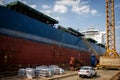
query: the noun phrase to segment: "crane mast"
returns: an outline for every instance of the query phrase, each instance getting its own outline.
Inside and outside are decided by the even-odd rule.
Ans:
[[[115,25],[114,10],[114,0],[106,0],[106,38],[107,36],[106,45],[106,51],[104,55],[102,56],[100,56],[100,61],[98,65],[98,67],[102,67],[113,68],[120,68],[120,58],[117,52],[116,52],[115,37]]]
[[[107,38],[106,43],[106,51],[105,56],[114,57],[119,57],[119,56],[116,51],[115,38],[115,24],[114,19],[115,21],[114,16],[114,0],[106,0],[106,34]]]

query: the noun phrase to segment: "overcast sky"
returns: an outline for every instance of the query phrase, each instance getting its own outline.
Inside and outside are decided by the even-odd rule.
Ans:
[[[81,31],[92,27],[93,28],[97,29],[101,31],[106,31],[106,25],[105,27],[106,23],[105,4],[105,0],[18,0],[28,5],[37,10],[46,14],[55,19],[59,21],[59,25],[61,25],[65,27],[71,27],[77,30],[78,28]],[[115,4],[115,20],[116,36],[116,44],[117,50],[120,54],[120,0],[114,0]],[[5,2],[3,3],[8,3],[13,1],[17,1],[15,0],[0,0],[1,1]]]

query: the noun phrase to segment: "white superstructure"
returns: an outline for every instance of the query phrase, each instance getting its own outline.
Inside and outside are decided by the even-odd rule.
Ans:
[[[97,42],[102,44],[105,45],[105,36],[106,32],[101,32],[97,30],[93,29],[95,28],[90,28],[90,29],[82,31],[82,32],[85,36],[85,38],[91,38],[97,41]]]

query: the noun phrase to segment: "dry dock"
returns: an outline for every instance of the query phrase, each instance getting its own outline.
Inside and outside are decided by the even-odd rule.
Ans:
[[[97,74],[98,72],[97,76],[96,76],[92,78],[88,78],[84,77],[85,78],[81,78],[77,75],[77,71],[66,71],[66,73],[62,75],[55,75],[51,77],[44,77],[29,79],[25,78],[16,76],[10,77],[4,77],[0,78],[0,80],[119,80],[118,76],[119,77],[120,76],[116,74],[120,73],[120,70],[97,70]],[[118,78],[114,78],[114,76],[116,77]]]

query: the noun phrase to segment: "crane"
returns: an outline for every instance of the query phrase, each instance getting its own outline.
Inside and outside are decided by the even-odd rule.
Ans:
[[[98,65],[98,67],[102,67],[115,68],[120,68],[120,58],[117,52],[116,51],[115,36],[115,24],[114,9],[114,0],[106,0],[106,38],[107,36],[106,45],[106,51],[104,55],[100,57],[100,61]]]

